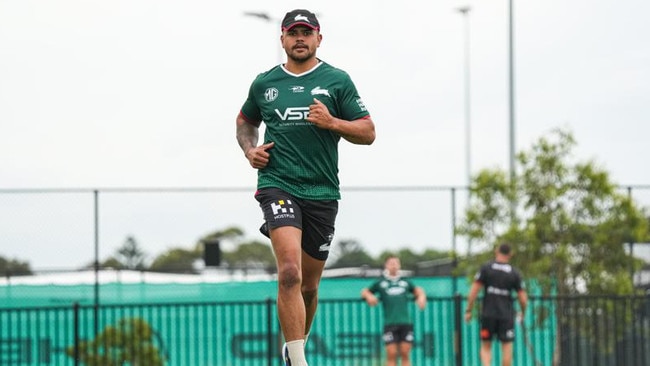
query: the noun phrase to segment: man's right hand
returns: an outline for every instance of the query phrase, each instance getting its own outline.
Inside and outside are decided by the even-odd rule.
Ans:
[[[259,146],[248,149],[245,154],[246,158],[248,159],[251,166],[256,169],[262,169],[266,167],[269,161],[270,157],[268,150],[274,146],[274,142],[270,142]]]

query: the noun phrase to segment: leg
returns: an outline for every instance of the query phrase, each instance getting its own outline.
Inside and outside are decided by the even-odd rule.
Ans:
[[[509,341],[507,342],[502,342],[501,349],[502,347],[502,365],[505,366],[511,366],[512,364],[513,352],[513,342]]]
[[[412,347],[412,343],[408,342],[400,342],[399,345],[399,349],[401,361],[401,366],[411,366],[410,355],[410,354]]]
[[[302,277],[301,262],[301,241],[302,231],[294,226],[283,226],[271,230],[270,234],[273,250],[276,257],[278,276],[278,295],[277,299],[278,315],[283,334],[287,342],[304,338],[305,322],[305,306],[301,292]]]
[[[394,342],[392,343],[387,343],[385,347],[387,359],[386,364],[386,366],[396,366],[397,364],[398,344]]]
[[[310,331],[317,308],[318,302],[318,290],[323,270],[325,265],[325,261],[316,259],[312,257],[304,252],[302,252],[302,286],[301,290],[304,302],[306,314],[306,319],[304,331],[303,335],[307,335]]]
[[[490,366],[491,364],[492,342],[489,340],[482,340],[481,342],[480,355],[481,362],[483,366]]]

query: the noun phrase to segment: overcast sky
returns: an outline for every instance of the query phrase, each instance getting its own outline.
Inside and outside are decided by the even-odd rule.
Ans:
[[[475,172],[483,168],[508,168],[508,1],[393,1],[379,0],[331,1],[97,0],[0,0],[0,188],[83,187],[253,187],[256,179],[234,138],[234,121],[254,77],[279,62],[279,20],[288,10],[305,7],[319,14],[323,37],[318,57],[349,72],[377,126],[377,140],[371,147],[341,143],[341,180],[343,186],[463,186],[467,183],[464,111],[464,22],[456,7],[470,5],[471,168]],[[570,129],[577,140],[576,159],[597,161],[619,184],[650,184],[647,160],[650,123],[650,2],[639,0],[514,0],[516,146],[519,151],[557,127]],[[80,240],[71,234],[80,226],[93,226],[86,197],[0,195],[0,255],[29,260],[34,268],[85,264],[93,251],[85,244],[92,231],[83,228]],[[449,250],[449,195],[436,193],[344,193],[337,231],[338,239],[355,238],[376,251],[407,244],[417,251],[430,247]],[[165,234],[165,241],[146,233],[155,231],[136,224],[121,226],[103,221],[102,256],[110,255],[126,235],[135,235],[152,255],[172,245],[191,244],[199,235],[227,224],[241,225],[254,239],[261,215],[250,192],[217,197],[207,211],[224,204],[223,220],[199,212],[187,213],[188,228],[180,218],[168,217],[164,226],[179,229]],[[130,196],[114,198],[115,210],[153,217],[169,203]],[[178,206],[207,205],[201,197],[179,199]],[[34,207],[46,211],[47,223],[35,226]],[[270,22],[243,15],[246,11],[265,12],[274,19]],[[67,225],[58,225],[54,217],[70,215]],[[648,206],[650,191],[637,195]],[[29,241],[25,230],[41,233]],[[28,211],[16,215],[16,206]]]

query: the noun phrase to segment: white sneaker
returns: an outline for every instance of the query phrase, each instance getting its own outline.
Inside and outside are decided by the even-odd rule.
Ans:
[[[286,343],[284,343],[282,349],[282,358],[284,362],[284,366],[291,366],[291,361],[289,357],[289,355],[288,348]]]

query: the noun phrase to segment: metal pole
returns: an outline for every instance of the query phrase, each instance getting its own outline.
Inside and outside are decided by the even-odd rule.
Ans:
[[[456,228],[456,189],[452,187],[451,192],[451,204],[452,226],[452,279],[452,290],[453,294],[457,294],[457,284],[455,272],[457,267],[457,245],[456,241],[457,238],[455,230]]]
[[[509,0],[509,161],[510,183],[514,185],[516,173],[515,170],[515,155],[516,151],[515,136],[515,122],[514,89],[514,60],[513,9],[513,0]],[[511,217],[514,221],[516,204],[513,197],[511,204]]]
[[[470,53],[469,20],[468,15],[471,9],[468,5],[457,9],[458,12],[462,14],[464,21],[464,103],[465,131],[465,157],[466,175],[468,187],[468,199],[469,197],[469,187],[471,184],[471,114],[470,103],[471,99],[470,90]]]
[[[469,207],[471,196],[471,192],[470,188],[472,179],[471,174],[472,169],[471,166],[471,113],[470,72],[470,39],[469,18],[470,6],[464,6],[457,9],[458,12],[463,16],[464,22],[464,106],[465,128],[465,147],[467,190],[467,206]],[[467,252],[468,256],[471,246],[471,238],[468,238],[467,245],[468,250]],[[457,268],[455,264],[453,268]]]
[[[99,212],[98,208],[99,202],[99,194],[98,190],[93,190],[94,198],[94,259],[94,275],[95,279],[94,290],[94,331],[96,336],[99,332],[99,315],[98,317],[100,292],[99,285]]]

